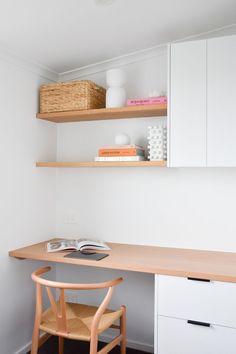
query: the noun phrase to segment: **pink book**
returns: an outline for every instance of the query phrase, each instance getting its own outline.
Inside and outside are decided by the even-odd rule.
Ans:
[[[158,97],[154,97],[143,99],[129,99],[127,102],[127,106],[131,106],[146,105],[163,104],[167,103],[167,96],[160,96]]]

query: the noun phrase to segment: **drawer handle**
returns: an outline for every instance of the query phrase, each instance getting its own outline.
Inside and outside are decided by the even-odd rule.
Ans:
[[[197,325],[206,327],[210,327],[211,326],[210,323],[202,322],[191,320],[187,320],[187,323],[194,325]]]
[[[211,281],[209,279],[205,279],[197,278],[189,277],[186,279],[194,281],[209,282]]]

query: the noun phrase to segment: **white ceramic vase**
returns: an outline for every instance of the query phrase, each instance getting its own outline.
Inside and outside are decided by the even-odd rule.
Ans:
[[[122,107],[126,105],[126,92],[123,86],[124,85],[126,81],[126,77],[125,72],[121,69],[111,69],[106,72],[106,80],[108,87],[106,94],[106,107],[109,108],[115,108]]]

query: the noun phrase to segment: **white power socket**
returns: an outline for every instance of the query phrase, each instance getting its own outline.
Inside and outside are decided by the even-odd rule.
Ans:
[[[77,224],[78,222],[78,214],[74,212],[67,212],[66,214],[65,212],[64,219],[64,223],[67,224]]]
[[[71,303],[79,303],[79,297],[77,292],[75,291],[71,291],[67,290],[66,292],[65,290],[65,301]]]

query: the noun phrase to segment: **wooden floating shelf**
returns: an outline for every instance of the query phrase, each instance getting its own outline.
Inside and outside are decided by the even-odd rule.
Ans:
[[[36,165],[38,167],[46,167],[67,168],[96,167],[164,167],[168,166],[166,161],[138,161],[136,162],[132,161],[106,162],[98,162],[93,161],[89,162],[37,162]]]
[[[104,120],[132,118],[153,117],[159,117],[167,116],[167,104],[162,104],[160,105],[132,106],[117,108],[106,108],[89,110],[75,111],[63,112],[43,113],[39,113],[35,116],[39,119],[45,120],[57,123],[73,122],[82,121]]]

